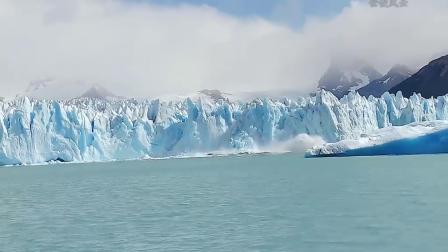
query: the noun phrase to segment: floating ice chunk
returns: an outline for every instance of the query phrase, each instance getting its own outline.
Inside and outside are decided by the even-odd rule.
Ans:
[[[306,157],[322,157],[355,156],[393,155],[431,154],[442,153],[448,153],[448,121],[434,121],[430,122],[413,123],[405,126],[393,126],[377,130],[367,135],[362,135],[359,139],[353,140],[348,139],[333,143],[327,143],[313,148],[306,153]]]

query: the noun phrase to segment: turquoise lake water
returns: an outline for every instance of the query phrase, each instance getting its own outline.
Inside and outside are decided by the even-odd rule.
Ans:
[[[113,163],[73,164],[21,167],[0,167],[0,251],[326,251],[447,251],[448,244],[448,155],[420,156],[305,159],[297,154],[268,155],[118,162]]]

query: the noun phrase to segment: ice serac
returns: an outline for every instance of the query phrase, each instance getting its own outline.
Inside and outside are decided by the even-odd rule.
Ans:
[[[415,122],[442,120],[448,119],[448,96],[443,96],[436,99],[425,99],[416,95],[408,99],[399,94],[395,96],[387,93],[380,98],[365,98],[353,92],[339,100],[329,92],[321,91],[314,96],[290,100],[256,99],[250,102],[231,101],[225,98],[214,98],[204,95],[171,101],[153,100],[111,100],[83,98],[66,101],[39,100],[22,97],[7,101],[0,101],[0,165],[44,163],[51,161],[67,162],[72,161],[103,161],[146,158],[151,157],[187,156],[196,154],[223,151],[232,152],[266,150],[274,143],[287,141],[301,134],[319,136],[328,142],[335,142],[346,139],[356,139],[363,135],[384,127],[404,125]]]

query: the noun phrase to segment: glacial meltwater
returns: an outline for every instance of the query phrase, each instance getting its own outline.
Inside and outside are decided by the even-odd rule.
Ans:
[[[305,159],[301,155],[284,154],[138,161],[80,164],[60,164],[41,166],[0,167],[0,251],[324,251],[394,251],[446,251],[448,244],[448,155],[402,156]]]

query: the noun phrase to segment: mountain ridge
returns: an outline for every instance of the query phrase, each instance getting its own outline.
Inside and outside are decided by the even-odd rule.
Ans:
[[[404,65],[397,64],[392,67],[384,76],[378,79],[374,80],[367,85],[357,90],[360,95],[367,97],[371,95],[375,97],[380,97],[384,93],[388,91],[408,78],[415,72],[408,67]]]
[[[383,75],[377,71],[374,67],[365,61],[359,60],[345,62],[343,61],[333,60],[327,70],[320,79],[318,85],[318,89],[322,89],[326,90],[330,92],[338,98],[342,98],[342,97],[350,92],[358,89],[363,87],[368,84],[372,81],[381,78]]]
[[[430,62],[419,70],[419,71],[402,82],[389,90],[390,93],[395,93],[401,90],[403,97],[409,97],[416,93],[420,94],[426,98],[435,97],[447,94],[448,92],[448,55],[445,55]]]

